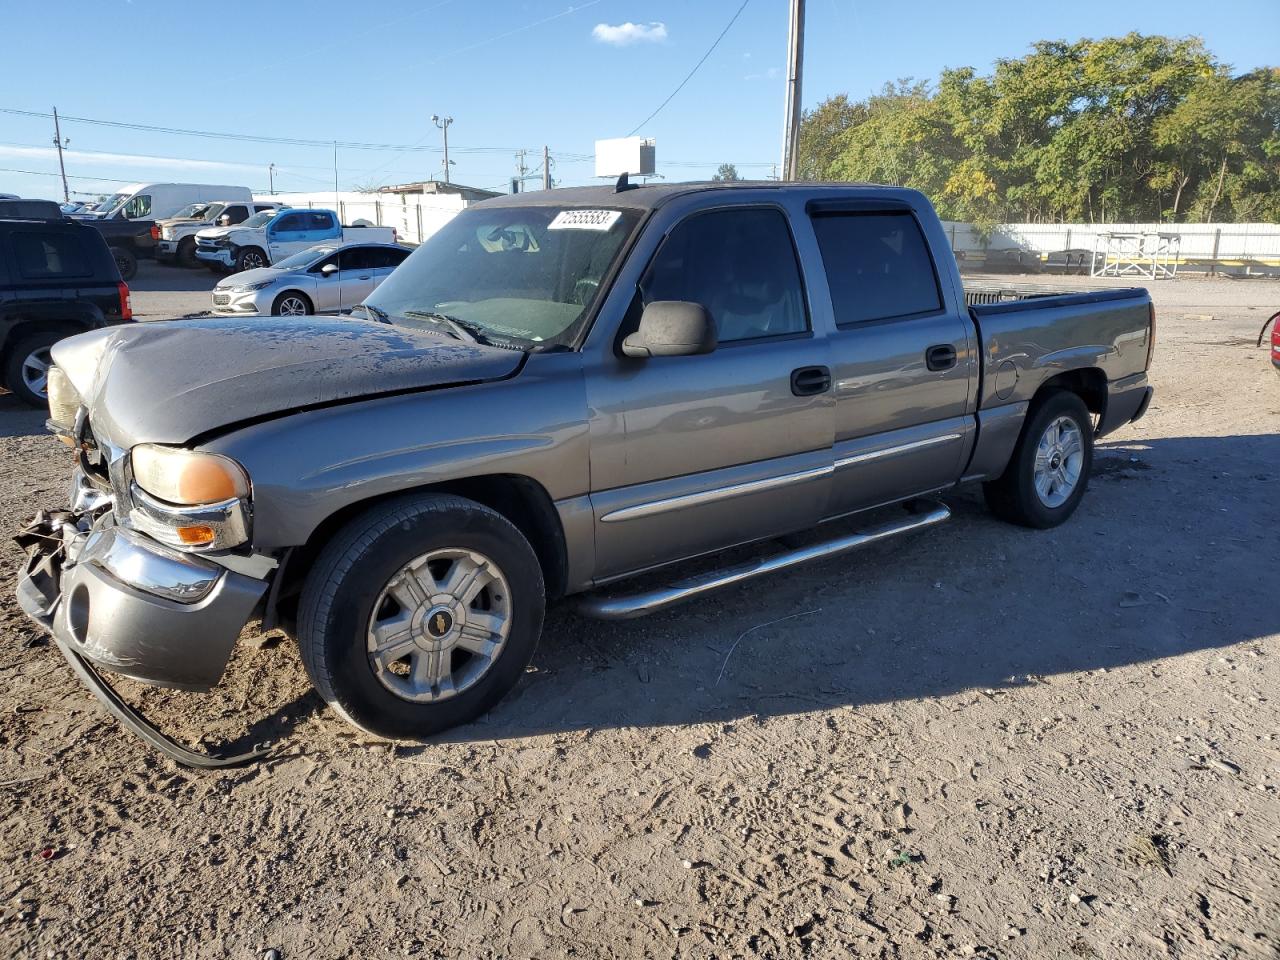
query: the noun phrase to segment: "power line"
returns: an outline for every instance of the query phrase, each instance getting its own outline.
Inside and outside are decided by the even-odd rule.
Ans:
[[[716,39],[689,73],[666,99],[647,117],[626,136],[633,136],[660,112],[684,87],[716,48],[751,0],[743,0],[743,2]]]
[[[287,145],[332,148],[335,142],[343,149],[353,149],[408,152],[439,152],[439,148],[413,144],[375,143],[354,141],[296,138],[220,132],[162,126],[75,116],[59,114],[61,122],[75,122],[145,132],[247,142],[281,144]],[[480,146],[474,147],[453,148],[456,153],[509,153],[518,148],[503,146]],[[52,119],[52,113],[0,107],[0,113],[37,118]]]

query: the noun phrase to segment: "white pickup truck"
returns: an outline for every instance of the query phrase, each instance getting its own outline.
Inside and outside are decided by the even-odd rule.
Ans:
[[[286,209],[257,214],[238,226],[218,227],[199,231],[196,235],[196,258],[211,268],[238,272],[267,266],[317,244],[332,242],[394,243],[396,239],[395,228],[371,226],[342,226],[335,211],[320,209]]]
[[[162,262],[174,262],[187,267],[199,265],[195,255],[196,234],[200,231],[215,226],[239,226],[254,214],[266,211],[274,212],[281,207],[280,203],[265,201],[238,201],[219,201],[203,204],[193,204],[173,217],[156,221],[158,234],[155,252],[156,259]],[[183,215],[189,209],[190,216]]]

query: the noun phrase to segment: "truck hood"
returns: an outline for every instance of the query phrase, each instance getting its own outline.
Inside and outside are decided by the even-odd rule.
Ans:
[[[197,232],[197,237],[211,239],[227,235],[238,229],[236,226],[217,226],[202,229]]]
[[[457,341],[439,333],[345,317],[304,319],[238,318],[140,323],[93,331],[63,340],[53,348],[53,355],[87,407],[97,437],[123,448],[142,442],[182,444],[202,434],[245,421],[287,413],[298,409],[391,393],[444,387],[506,378],[519,370],[523,357],[519,352]]]

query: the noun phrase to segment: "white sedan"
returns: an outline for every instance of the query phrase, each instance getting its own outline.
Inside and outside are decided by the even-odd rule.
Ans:
[[[410,253],[409,249],[395,244],[373,243],[351,243],[346,245],[322,244],[308,248],[272,266],[248,270],[223,279],[212,291],[213,313],[220,315],[302,315],[350,309],[363,301]]]

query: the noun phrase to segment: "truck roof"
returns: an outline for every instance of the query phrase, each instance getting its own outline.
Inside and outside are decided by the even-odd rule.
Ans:
[[[839,182],[783,182],[767,180],[726,182],[712,181],[633,185],[620,192],[612,185],[574,187],[507,195],[483,201],[472,206],[580,206],[621,207],[645,210],[657,208],[675,197],[711,191],[760,190],[789,191],[803,189],[814,193],[848,197],[869,196],[907,200],[919,197],[918,192],[907,188],[865,183]]]

